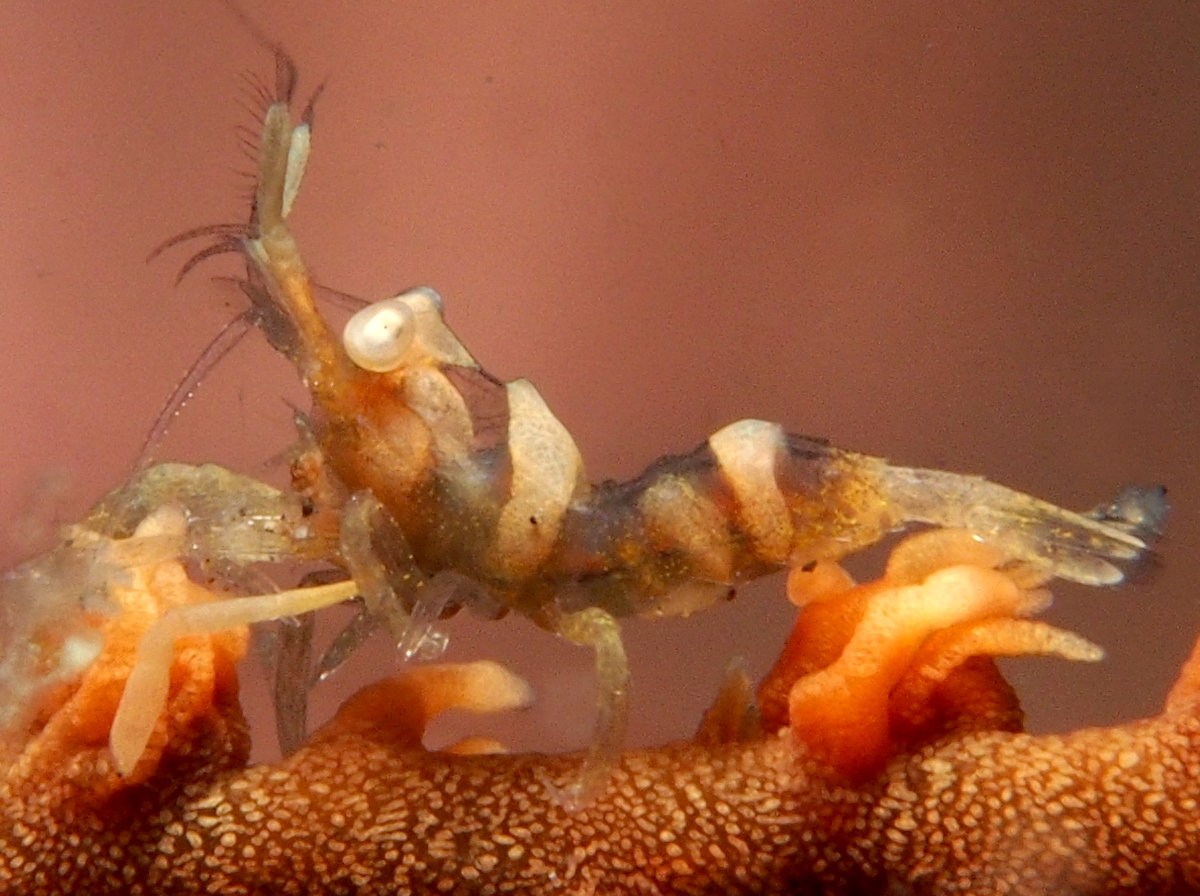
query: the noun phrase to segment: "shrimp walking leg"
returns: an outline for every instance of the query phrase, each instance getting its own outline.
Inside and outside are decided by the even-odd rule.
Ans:
[[[352,576],[358,583],[368,619],[383,623],[406,658],[433,659],[443,651],[446,642],[429,630],[440,614],[446,593],[422,573],[403,534],[381,502],[370,491],[361,491],[351,497],[342,513],[340,539],[342,557]],[[363,625],[359,618],[351,623],[337,639],[321,661],[322,675],[332,670],[369,635],[374,626]]]
[[[560,796],[568,807],[581,808],[602,792],[622,750],[627,720],[628,691],[630,672],[618,622],[612,615],[598,608],[593,607],[565,615],[557,622],[556,631],[569,641],[594,649],[598,697],[598,707],[593,737],[576,781]]]

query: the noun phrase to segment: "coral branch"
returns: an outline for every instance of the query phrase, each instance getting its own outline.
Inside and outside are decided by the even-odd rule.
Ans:
[[[0,891],[25,894],[524,893],[1181,893],[1200,888],[1200,721],[1196,713],[1200,651],[1189,660],[1160,718],[1125,726],[1047,738],[1020,734],[1016,699],[985,654],[1052,651],[1093,659],[1090,647],[1048,627],[1011,618],[1044,602],[1025,572],[990,569],[991,560],[938,544],[920,549],[936,563],[897,562],[881,581],[855,587],[837,568],[821,565],[793,575],[792,597],[806,605],[784,655],[759,690],[764,733],[758,733],[745,678],[733,670],[697,741],[623,754],[605,793],[575,812],[556,797],[576,779],[579,756],[486,755],[492,744],[465,743],[461,755],[424,750],[419,741],[429,718],[452,705],[488,712],[528,702],[526,686],[494,664],[423,667],[360,692],[300,750],[280,764],[246,767],[246,727],[237,702],[235,664],[245,632],[183,636],[175,645],[166,710],[133,777],[118,776],[105,742],[140,636],[176,601],[164,583],[195,590],[174,560],[148,562],[112,588],[119,612],[105,623],[103,651],[68,693],[48,695],[0,785]]]

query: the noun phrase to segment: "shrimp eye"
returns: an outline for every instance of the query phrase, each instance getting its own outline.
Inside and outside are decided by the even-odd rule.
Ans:
[[[402,302],[419,314],[423,311],[434,310],[440,317],[444,312],[444,305],[443,300],[439,293],[431,287],[422,286],[409,289],[395,297],[394,301]]]
[[[437,291],[430,287],[423,286],[410,290],[408,294],[419,294],[425,297],[440,315],[444,313],[444,306],[443,299]]]
[[[359,311],[348,320],[343,332],[343,345],[351,360],[361,368],[375,372],[389,372],[399,367],[414,337],[414,313],[408,306],[394,298],[374,303]]]

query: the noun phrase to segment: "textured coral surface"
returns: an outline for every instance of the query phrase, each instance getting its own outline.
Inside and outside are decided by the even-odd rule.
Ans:
[[[139,570],[117,596],[123,611],[107,622],[105,649],[73,692],[50,695],[0,787],[0,882],[11,894],[121,893],[701,893],[1180,893],[1200,887],[1200,726],[1197,713],[1200,656],[1191,658],[1159,718],[1131,725],[1046,738],[1017,734],[1018,714],[1012,693],[986,658],[969,659],[926,688],[918,685],[969,631],[989,632],[988,641],[1024,642],[1025,622],[996,613],[996,605],[1024,592],[1010,576],[980,566],[953,566],[913,586],[884,581],[854,588],[844,576],[822,585],[775,669],[760,688],[764,734],[746,735],[746,700],[732,679],[696,741],[625,754],[603,795],[581,810],[565,809],[561,794],[577,774],[580,757],[535,755],[450,755],[419,746],[427,719],[446,707],[498,708],[521,700],[517,683],[493,666],[431,667],[379,683],[353,699],[298,752],[280,764],[246,767],[249,736],[237,701],[235,660],[245,644],[241,632],[179,640],[166,708],[144,757],[128,779],[117,776],[106,746],[107,728],[138,639],[183,571],[171,560]],[[844,702],[852,691],[883,710],[882,735],[863,741],[855,726],[814,739],[788,713]],[[912,606],[954,608],[975,602],[990,614],[975,622],[954,622],[949,640],[911,637]],[[879,615],[893,621],[892,637],[863,634]],[[852,669],[828,661],[829,654],[867,657]],[[814,589],[792,582],[792,598],[811,601]]]

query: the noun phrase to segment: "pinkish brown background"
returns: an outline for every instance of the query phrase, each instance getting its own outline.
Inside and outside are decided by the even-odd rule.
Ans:
[[[1106,645],[1110,659],[1092,668],[1031,659],[1011,667],[1040,731],[1154,712],[1200,625],[1200,601],[1192,584],[1200,553],[1198,219],[1200,201],[1200,7],[1193,3],[1108,3],[622,2],[591,4],[395,2],[246,2],[247,11],[294,54],[309,90],[325,80],[308,180],[293,220],[318,279],[370,299],[426,282],[443,292],[452,324],[478,358],[500,377],[529,376],[576,436],[595,477],[631,475],[661,453],[688,448],[730,420],[754,415],[900,462],[976,472],[1072,507],[1091,507],[1126,482],[1168,482],[1176,510],[1154,583],[1105,592],[1063,587],[1051,618]],[[272,60],[220,2],[86,4],[13,0],[0,7],[0,514],[6,563],[29,549],[48,522],[69,520],[126,474],[166,395],[207,341],[243,305],[211,266],[173,288],[182,252],[147,266],[145,254],[164,239],[197,224],[244,219],[247,160],[236,150],[234,126],[256,124],[239,102],[245,71],[270,76]],[[732,654],[763,671],[785,634],[791,615],[775,581],[719,611],[687,620],[627,626],[636,682],[632,740],[644,744],[689,734]],[[158,453],[258,471],[292,439],[289,403],[305,403],[291,370],[255,337],[210,376]],[[523,748],[560,749],[585,743],[592,711],[589,657],[516,619],[492,626],[463,617],[451,621],[452,658],[503,657],[537,684],[540,706],[504,725],[447,721],[435,737],[487,728]],[[324,709],[395,662],[380,648],[318,694]]]

